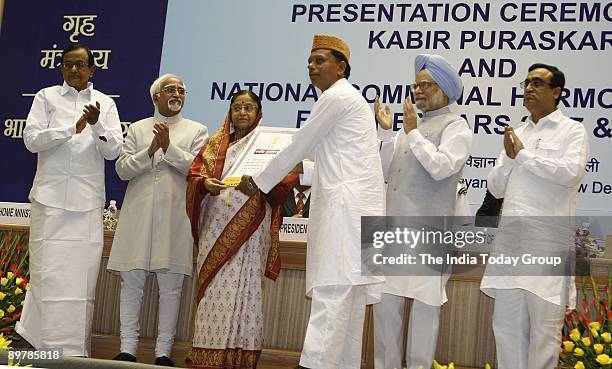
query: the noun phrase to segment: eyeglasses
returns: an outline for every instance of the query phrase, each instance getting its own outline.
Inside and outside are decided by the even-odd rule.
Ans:
[[[411,83],[410,88],[413,92],[416,91],[417,87],[418,87],[422,90],[426,90],[437,84],[438,83],[423,80],[417,83],[412,84]]]
[[[175,85],[168,85],[161,89],[164,93],[171,95],[177,93],[182,96],[186,95],[188,93],[187,92],[184,87],[179,87]]]
[[[74,67],[75,67],[79,70],[81,70],[87,67],[89,65],[82,61],[77,61],[79,62],[66,62],[62,63],[62,68],[66,70],[70,70]]]
[[[551,84],[547,82],[546,82],[539,78],[535,78],[531,79],[526,79],[519,84],[522,90],[523,89],[524,89],[528,87],[528,86],[532,86],[534,88],[538,88],[543,86],[546,85],[552,88],[556,87]]]
[[[248,104],[244,104],[246,105],[235,105],[231,107],[232,112],[236,113],[240,113],[243,109],[248,113],[250,113],[256,110],[256,106]]]

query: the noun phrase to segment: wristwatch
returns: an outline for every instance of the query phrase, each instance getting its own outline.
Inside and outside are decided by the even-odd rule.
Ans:
[[[247,182],[247,187],[249,191],[254,192],[258,190],[258,187],[252,178],[253,177],[249,177],[248,181]]]

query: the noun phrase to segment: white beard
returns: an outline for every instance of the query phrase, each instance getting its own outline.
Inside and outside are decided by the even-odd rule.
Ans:
[[[168,107],[171,111],[176,112],[180,111],[182,108],[182,103],[179,101],[168,101]]]

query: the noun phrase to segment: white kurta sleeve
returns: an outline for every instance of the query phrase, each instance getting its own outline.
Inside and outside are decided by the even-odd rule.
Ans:
[[[145,150],[137,151],[138,143],[136,140],[134,130],[131,125],[128,129],[127,135],[120,155],[115,164],[115,168],[118,175],[122,180],[129,180],[152,169],[153,167],[153,158],[150,158],[148,154],[148,146]]]
[[[72,136],[76,134],[76,120],[73,124],[66,126],[53,128],[49,128],[50,122],[50,118],[48,114],[47,103],[44,90],[37,92],[26,121],[26,127],[24,128],[23,137],[26,148],[32,153],[36,153],[47,150],[70,140]]]
[[[493,169],[489,172],[487,180],[487,188],[492,195],[497,199],[504,198],[507,184],[510,175],[515,165],[515,160],[507,156],[504,149],[502,150]]]
[[[288,174],[299,161],[306,157],[308,152],[319,143],[338,122],[342,103],[337,95],[323,93],[315,105],[305,125],[293,135],[293,142],[289,145],[277,155],[258,173],[253,176],[253,180],[264,193],[267,193]]]
[[[208,138],[208,131],[206,126],[202,126],[193,139],[188,151],[170,142],[168,148],[163,156],[163,160],[182,174],[186,176],[195,157]]]
[[[539,155],[532,150],[524,148],[516,155],[516,161],[523,167],[535,175],[551,183],[568,187],[572,187],[578,184],[581,180],[585,173],[586,164],[589,153],[589,148],[586,130],[582,125],[577,125],[570,134],[565,146],[565,151],[562,157],[558,158],[551,158]]]
[[[455,174],[461,170],[465,164],[470,152],[472,143],[472,133],[467,123],[462,119],[449,124],[443,131],[440,144],[438,147],[423,137],[421,133],[415,129],[410,132],[407,136],[409,146],[416,158],[432,177],[436,180],[440,180]]]
[[[115,103],[111,100],[109,108],[104,115],[101,111],[98,122],[93,125],[91,125],[93,138],[96,145],[106,160],[113,160],[117,158],[121,151],[123,143],[123,138],[119,116]]]
[[[383,169],[383,173],[385,182],[389,181],[388,180],[389,175],[389,169],[392,161],[394,149],[395,144],[397,136],[400,132],[398,131],[394,131],[391,129],[387,130],[378,127],[377,132],[379,143],[379,152],[381,160],[381,164]]]
[[[314,168],[315,164],[313,161],[309,160],[304,160],[302,161],[303,167],[303,173],[299,175],[300,179],[300,185],[307,186],[312,186],[312,181],[314,172]]]

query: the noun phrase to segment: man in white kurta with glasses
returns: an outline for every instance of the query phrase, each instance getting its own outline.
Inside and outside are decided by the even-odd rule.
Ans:
[[[87,46],[75,43],[63,51],[61,69],[64,85],[44,88],[35,95],[24,131],[24,142],[27,149],[38,155],[37,170],[29,197],[32,204],[29,246],[30,268],[30,286],[27,292],[22,315],[15,330],[37,349],[62,348],[65,356],[90,356],[89,343],[94,304],[95,290],[102,255],[103,241],[102,209],[105,203],[104,160],[114,160],[119,154],[123,140],[118,112],[113,99],[94,89],[89,81],[95,70],[93,55]]]
[[[554,369],[558,362],[565,308],[574,309],[576,300],[576,289],[572,272],[573,260],[574,224],[578,187],[584,175],[589,150],[588,135],[583,125],[565,116],[557,107],[565,84],[564,74],[556,67],[544,64],[534,64],[528,70],[527,78],[520,84],[524,91],[524,105],[530,114],[525,124],[517,128],[508,125],[505,130],[503,148],[495,166],[488,175],[488,189],[495,198],[504,198],[499,228],[491,255],[559,255],[566,258],[562,265],[554,267],[539,264],[536,270],[529,267],[507,268],[508,274],[498,265],[487,265],[480,289],[495,300],[493,325],[499,369]]]
[[[155,109],[154,116],[130,124],[121,154],[116,163],[116,170],[120,178],[129,182],[107,266],[109,270],[120,272],[121,278],[120,313],[121,349],[115,360],[136,361],[140,330],[139,321],[145,283],[149,272],[155,273],[159,294],[158,333],[155,348],[155,365],[173,366],[171,355],[175,335],[184,276],[192,276],[193,262],[193,241],[185,206],[186,176],[193,159],[208,137],[207,126],[186,118],[182,114],[187,92],[185,84],[177,75],[165,74],[156,79],[150,87],[150,95]]]

